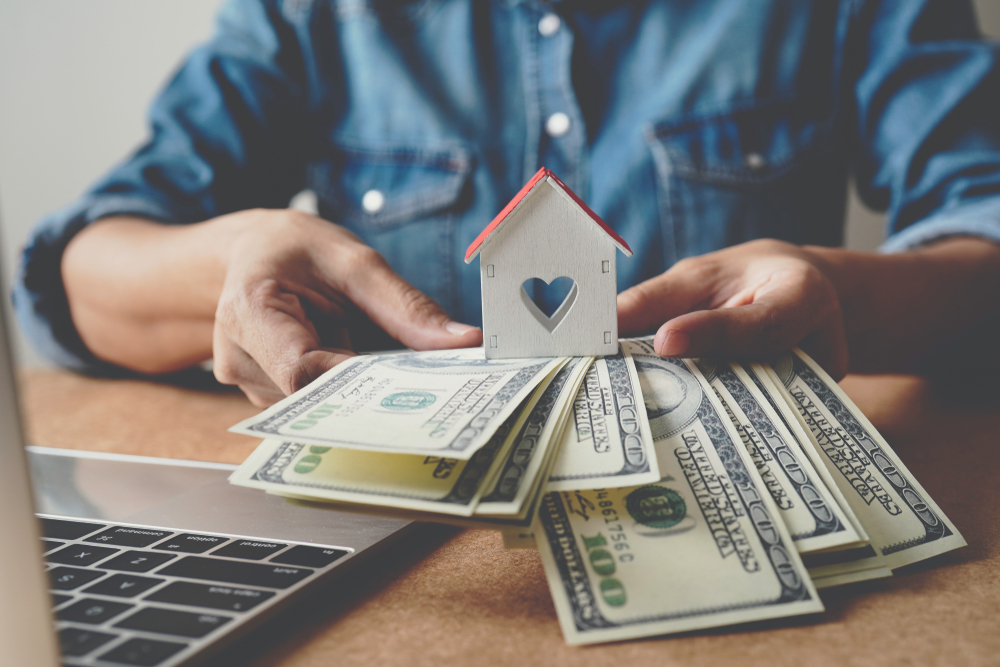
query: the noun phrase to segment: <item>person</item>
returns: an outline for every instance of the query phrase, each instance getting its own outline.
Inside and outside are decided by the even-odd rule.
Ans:
[[[222,7],[214,39],[191,53],[151,107],[151,138],[74,203],[39,222],[26,248],[14,296],[22,327],[49,358],[70,368],[161,374],[212,359],[218,380],[240,386],[257,405],[267,405],[303,386],[359,349],[381,346],[380,332],[415,350],[481,345],[478,269],[461,262],[467,245],[542,164],[554,171],[633,246],[635,257],[618,263],[620,332],[654,332],[659,355],[761,358],[800,344],[837,378],[850,371],[907,370],[938,356],[983,358],[1000,335],[1000,51],[979,37],[971,5],[965,0],[698,0],[560,0],[235,0]],[[878,254],[840,249],[847,180],[852,174],[866,203],[888,212],[888,238]],[[317,194],[318,216],[287,209],[290,198],[305,187]]]

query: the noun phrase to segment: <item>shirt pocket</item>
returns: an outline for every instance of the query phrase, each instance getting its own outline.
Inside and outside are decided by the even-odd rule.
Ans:
[[[401,226],[443,214],[458,207],[472,170],[471,153],[463,147],[429,148],[406,147],[370,148],[340,144],[334,148],[332,157],[315,163],[310,168],[309,185],[317,194],[321,216],[362,233],[388,232]]]
[[[835,245],[841,242],[846,186],[845,151],[837,150],[832,112],[815,109],[795,99],[753,103],[721,113],[667,120],[654,126],[648,136],[657,174],[659,208],[664,239],[665,261],[668,265],[684,257],[701,254],[758,238],[777,238],[797,243]]]
[[[332,149],[330,158],[316,162],[309,168],[309,186],[316,193],[320,216],[352,230],[368,245],[381,253],[391,267],[413,285],[453,313],[457,307],[459,274],[456,269],[457,257],[461,256],[456,247],[459,213],[467,208],[472,198],[471,178],[473,163],[472,152],[461,146],[429,147],[362,147],[340,143]]]

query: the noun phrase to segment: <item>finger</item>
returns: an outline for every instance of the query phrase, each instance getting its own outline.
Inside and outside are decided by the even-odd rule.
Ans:
[[[352,301],[393,338],[414,349],[445,349],[482,345],[482,334],[481,329],[453,321],[440,306],[393,271],[381,256],[372,251],[351,269],[352,276],[342,284],[342,288]]]
[[[317,377],[351,353],[345,350],[327,350],[322,347],[316,329],[308,319],[298,297],[283,292],[275,280],[259,282],[249,293],[238,291],[224,293],[216,316],[215,353],[222,361],[221,371],[217,375],[244,388],[254,401],[272,401],[292,393]]]
[[[281,391],[253,359],[244,351],[230,341],[224,339],[215,341],[213,353],[213,371],[217,380],[224,384],[238,386],[256,407],[265,407],[274,403],[285,396]]]
[[[276,307],[267,310],[255,319],[258,325],[247,331],[239,342],[251,357],[259,363],[263,371],[284,395],[290,395],[354,353],[341,349],[332,351],[322,348],[314,328],[307,326],[308,320],[299,319],[297,312],[285,312]]]
[[[352,351],[332,348],[324,348],[308,352],[299,358],[295,368],[291,370],[288,387],[290,394],[308,385],[339,364],[355,356]]]
[[[654,347],[661,356],[680,357],[721,356],[733,358],[758,359],[771,357],[799,344],[808,336],[842,320],[838,303],[826,284],[812,280],[807,276],[802,280],[791,281],[756,298],[752,303],[735,307],[698,311],[679,316],[669,321],[660,328],[654,341]],[[837,333],[827,333],[825,338],[816,338],[819,344],[838,345]],[[835,352],[830,349],[831,360],[847,352]]]
[[[652,330],[675,317],[706,306],[711,299],[718,283],[719,273],[717,265],[705,261],[683,260],[664,273],[620,293],[617,300],[619,331],[625,334],[641,334]]]

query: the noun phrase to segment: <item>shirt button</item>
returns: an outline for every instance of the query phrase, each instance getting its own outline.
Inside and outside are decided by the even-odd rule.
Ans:
[[[382,192],[376,189],[373,189],[368,191],[363,195],[361,203],[363,208],[367,213],[372,214],[377,213],[383,209],[385,204],[385,197]]]
[[[544,37],[550,37],[559,31],[561,24],[559,16],[553,13],[546,13],[540,20],[538,24],[539,33]]]
[[[758,153],[751,153],[746,155],[744,160],[746,167],[753,171],[759,170],[767,166],[767,161],[765,157]]]
[[[545,124],[545,129],[548,134],[553,137],[561,137],[569,131],[571,122],[569,117],[564,112],[557,112],[549,116]]]

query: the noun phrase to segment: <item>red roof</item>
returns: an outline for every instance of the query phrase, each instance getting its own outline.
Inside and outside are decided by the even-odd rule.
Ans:
[[[480,234],[467,249],[465,260],[467,264],[473,260],[486,240],[501,224],[528,194],[542,181],[549,179],[565,192],[580,208],[587,215],[612,239],[617,246],[627,256],[632,256],[632,252],[629,246],[620,236],[549,169],[542,167],[525,185],[518,193]]]

